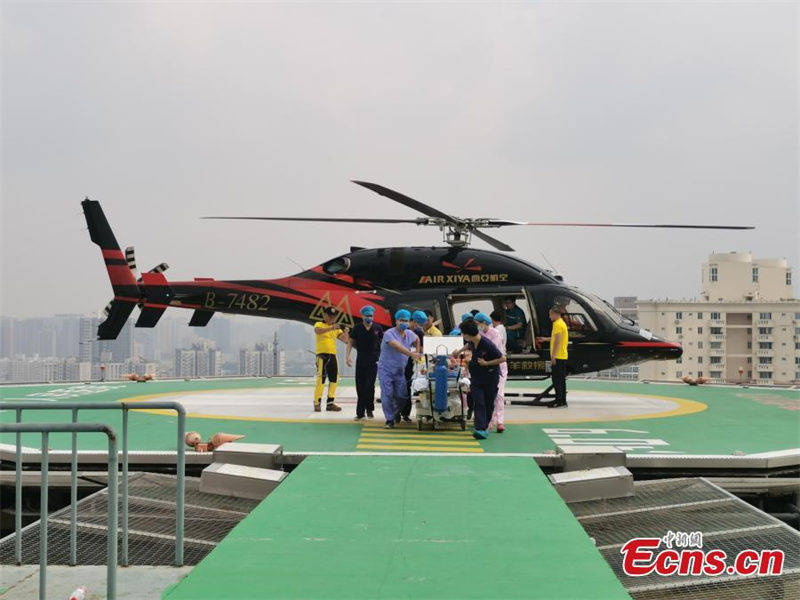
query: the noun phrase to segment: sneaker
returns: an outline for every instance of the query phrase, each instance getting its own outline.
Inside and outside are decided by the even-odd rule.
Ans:
[[[332,402],[327,404],[326,409],[328,411],[338,412],[342,410],[341,407]]]
[[[489,435],[489,434],[488,430],[475,430],[471,433],[475,439],[483,440],[488,439]]]
[[[374,415],[372,411],[367,411],[367,413],[366,415],[368,419],[373,419]]]
[[[505,429],[504,425],[500,424],[497,427],[497,433],[502,433],[506,430]]]
[[[409,423],[412,421],[410,417],[408,416],[403,416],[402,418],[403,422],[408,423]]]
[[[394,421],[387,421],[384,426],[385,429],[392,429],[396,426],[395,425]]]
[[[321,405],[319,404],[314,404],[314,412],[321,412]]]
[[[355,416],[354,419],[354,421],[361,421],[365,419],[365,417],[363,416]]]
[[[552,403],[547,405],[547,408],[567,408],[568,406],[566,402],[563,402],[559,403],[554,402]]]

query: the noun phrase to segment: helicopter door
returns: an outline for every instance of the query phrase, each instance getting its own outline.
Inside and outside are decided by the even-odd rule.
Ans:
[[[522,322],[523,326],[510,336],[507,330],[506,335],[510,341],[507,347],[508,376],[512,379],[533,379],[547,377],[546,364],[534,345],[538,330],[536,316],[531,311],[527,295],[523,290],[517,293],[506,292],[495,294],[475,294],[453,295],[448,298],[454,323],[460,323],[462,315],[477,310],[488,315],[495,311],[505,314],[507,309],[516,313],[516,322]],[[524,318],[517,316],[520,310]],[[509,297],[514,302],[508,302]]]

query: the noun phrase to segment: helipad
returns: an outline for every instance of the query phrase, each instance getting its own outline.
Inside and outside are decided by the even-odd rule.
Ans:
[[[286,452],[306,453],[377,452],[518,453],[545,453],[564,443],[614,446],[633,454],[688,455],[740,455],[800,448],[800,391],[764,388],[626,383],[570,379],[569,384],[569,408],[556,410],[537,407],[505,406],[506,431],[479,443],[457,427],[444,431],[418,431],[415,422],[385,432],[379,404],[373,421],[354,422],[355,394],[352,382],[345,379],[336,400],[343,408],[342,412],[312,412],[313,381],[301,378],[274,378],[152,382],[148,383],[115,382],[65,385],[1,387],[2,400],[45,401],[56,407],[66,401],[130,401],[143,407],[130,415],[130,448],[142,450],[174,450],[175,415],[147,409],[149,400],[173,400],[182,403],[188,413],[187,428],[207,437],[218,431],[243,434],[248,442],[282,444]],[[25,413],[24,420],[69,421],[70,411],[56,410]],[[121,424],[120,417],[110,412],[81,411],[81,420]],[[99,436],[82,436],[79,442],[81,449],[102,449],[104,442]],[[513,393],[537,391],[541,384],[514,381],[507,389]],[[68,449],[71,436],[53,435],[49,444],[55,449]],[[38,436],[30,435],[23,440],[26,445],[38,446]],[[14,417],[9,413],[0,413],[6,422]],[[14,443],[9,435],[0,441]]]
[[[181,403],[190,416],[197,418],[297,422],[323,422],[334,423],[351,422],[355,413],[356,392],[354,387],[339,387],[336,403],[344,409],[340,412],[314,412],[307,386],[293,388],[260,388],[151,395],[141,399],[144,406],[150,401],[168,398]],[[705,410],[707,406],[700,402],[678,398],[661,397],[633,393],[623,394],[589,391],[576,391],[570,394],[569,407],[555,412],[542,407],[510,406],[505,407],[505,420],[507,424],[591,422],[601,420],[626,420],[655,418],[689,414]],[[382,421],[383,415],[379,403],[376,409],[375,421]],[[531,387],[516,387],[515,391],[534,391],[539,388]]]

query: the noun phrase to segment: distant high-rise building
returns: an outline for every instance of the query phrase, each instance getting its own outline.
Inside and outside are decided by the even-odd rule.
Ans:
[[[13,358],[14,354],[14,338],[15,320],[9,317],[0,317],[0,358]]]
[[[651,300],[638,302],[639,318],[642,327],[663,338],[680,342],[683,347],[683,356],[676,361],[651,361],[640,366],[640,377],[657,380],[705,377],[718,382],[735,382],[750,381],[782,384],[800,381],[800,301],[794,298],[791,269],[784,259],[753,259],[749,253],[712,254],[702,268],[703,282],[701,300]]]
[[[313,352],[315,348],[312,329],[307,325],[294,322],[286,322],[281,325],[277,332],[278,337],[282,349],[286,351],[303,350],[310,350]]]
[[[134,347],[133,322],[129,320],[123,327],[115,340],[97,340],[97,329],[103,319],[95,317],[81,317],[79,328],[80,335],[79,348],[79,358],[82,362],[86,361],[94,363],[109,362],[123,362],[132,358]]]
[[[266,344],[256,344],[253,349],[242,348],[239,352],[239,374],[246,376],[272,376],[276,374],[275,369],[273,347]]]
[[[82,316],[77,314],[57,314],[54,318],[56,331],[55,350],[55,356],[62,357],[76,357],[79,355],[80,343],[80,324]]]
[[[208,324],[205,328],[196,328],[195,330],[198,334],[203,336],[214,342],[217,349],[224,353],[230,352],[231,348],[231,320],[217,314]]]
[[[221,376],[222,372],[222,352],[210,346],[201,344],[196,344],[188,349],[175,349],[174,371],[175,377],[204,377],[208,376],[215,377]]]

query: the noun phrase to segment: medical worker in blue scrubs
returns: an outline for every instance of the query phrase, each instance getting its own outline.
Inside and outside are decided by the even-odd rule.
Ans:
[[[384,333],[378,365],[378,377],[380,381],[381,395],[381,404],[386,421],[385,428],[394,428],[396,422],[400,420],[399,408],[400,400],[404,398],[407,392],[405,368],[409,358],[421,358],[419,338],[409,329],[410,311],[401,308],[395,314],[396,325]]]

